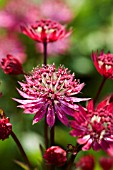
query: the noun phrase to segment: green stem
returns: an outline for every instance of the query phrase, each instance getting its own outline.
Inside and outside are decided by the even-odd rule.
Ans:
[[[53,126],[50,130],[50,146],[54,146],[54,134],[55,126]]]
[[[46,117],[45,115],[45,120],[44,131],[45,143],[46,150],[48,147],[48,126],[46,121]]]
[[[17,144],[18,148],[19,149],[22,156],[24,160],[28,166],[30,170],[32,169],[32,167],[30,163],[24,150],[19,140],[13,131],[12,130],[11,135],[12,137],[16,144]]]
[[[108,80],[104,77],[100,85],[96,95],[94,99],[94,104],[95,104],[102,90],[106,80]]]
[[[44,59],[44,63],[42,64],[47,65],[47,42],[44,42],[43,45],[43,49]]]

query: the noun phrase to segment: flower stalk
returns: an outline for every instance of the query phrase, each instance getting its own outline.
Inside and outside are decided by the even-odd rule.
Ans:
[[[32,169],[31,163],[30,163],[26,154],[19,140],[13,131],[12,130],[11,135],[12,137],[16,144],[17,144],[18,148],[19,149],[22,156],[27,165],[28,165],[29,169],[29,170],[33,170]]]

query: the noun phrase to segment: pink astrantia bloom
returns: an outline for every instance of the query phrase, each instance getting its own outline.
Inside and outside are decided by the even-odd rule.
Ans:
[[[26,59],[26,56],[23,45],[20,43],[19,39],[15,36],[9,36],[8,35],[0,37],[0,63],[4,57],[5,59],[7,55],[8,54],[12,54],[16,58],[18,59],[20,63],[24,63]]]
[[[81,170],[94,170],[95,162],[94,161],[94,157],[91,155],[87,155],[85,156],[84,156],[81,158],[80,159],[76,164],[76,168],[81,168]]]
[[[87,109],[88,110],[86,110],[80,106],[79,108],[79,112],[76,112],[74,118],[76,119],[71,122],[71,127],[74,129],[69,133],[73,136],[78,138],[77,140],[79,144],[83,145],[82,150],[88,150],[92,147],[95,150],[104,149],[102,150],[107,151],[110,146],[111,143],[113,143],[113,96],[109,96],[111,97],[108,97],[97,105],[96,109],[94,109],[93,101],[92,100],[88,102]]]
[[[32,2],[29,0],[25,1],[27,0],[19,0],[18,3],[14,0],[11,0],[7,1],[7,2],[5,6],[3,11],[2,9],[0,12],[0,27],[3,27],[7,29],[12,32],[12,28],[14,32],[15,31],[20,31],[20,25],[24,23],[29,24],[33,23],[34,22],[38,19],[39,19],[39,11],[38,4],[37,4],[32,1]]]
[[[73,18],[72,10],[70,9],[66,3],[60,0],[43,0],[39,7],[40,13],[41,16],[42,14],[42,18],[49,18],[58,22],[62,23],[66,23],[70,22]]]
[[[22,65],[19,61],[18,59],[17,59],[13,56],[9,54],[8,54],[6,58],[3,58],[0,64],[0,66],[3,70],[5,74],[9,74],[16,75],[23,74],[23,70]]]
[[[3,114],[3,110],[1,108],[0,110],[0,118],[1,116],[0,123],[0,140],[4,140],[8,138],[12,131],[12,125],[9,121],[9,118],[6,118],[4,112]]]
[[[103,170],[111,170],[113,166],[113,158],[111,157],[101,157],[99,161],[100,165],[101,166]]]
[[[64,26],[60,24],[57,22],[50,20],[39,20],[41,21],[37,21],[33,24],[28,26],[21,26],[22,32],[34,40],[38,42],[43,42],[41,43],[47,42],[45,43],[52,42],[53,42],[66,37],[70,35],[71,31],[67,32]]]
[[[100,53],[100,55],[98,55],[98,51],[94,53],[93,51],[92,55],[92,59],[97,70],[100,74],[106,78],[113,78],[113,53],[112,55],[109,51],[106,55],[102,50]]]
[[[64,165],[67,159],[66,156],[66,151],[61,148],[58,146],[53,146],[49,148],[45,151],[43,158],[46,160],[47,165],[48,164],[55,165],[59,167]]]
[[[15,100],[21,104],[21,105],[17,106],[23,108],[25,113],[35,114],[33,122],[33,124],[39,122],[46,114],[46,120],[48,125],[51,127],[54,125],[55,121],[55,114],[58,118],[63,124],[68,126],[68,119],[66,115],[72,116],[74,115],[74,111],[78,109],[78,105],[74,104],[77,102],[89,100],[85,98],[78,98],[73,96],[77,94],[83,89],[84,83],[79,84],[79,80],[74,79],[74,74],[70,74],[70,71],[62,66],[60,66],[57,70],[54,64],[53,65],[49,65],[40,67],[36,67],[32,72],[30,76],[25,76],[26,81],[24,82],[18,82],[21,86],[21,90],[18,90],[21,96],[22,96],[26,99],[22,100],[18,99],[13,99]]]

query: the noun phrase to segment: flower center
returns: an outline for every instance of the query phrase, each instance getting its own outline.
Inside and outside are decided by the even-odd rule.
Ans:
[[[105,65],[107,70],[111,68],[113,65],[113,54],[107,53],[109,54],[104,54],[98,57],[98,62],[100,67],[103,65]]]

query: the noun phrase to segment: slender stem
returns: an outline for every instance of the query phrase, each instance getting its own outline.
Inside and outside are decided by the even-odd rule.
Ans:
[[[17,145],[19,150],[20,150],[22,156],[27,165],[28,165],[29,169],[32,169],[32,167],[30,163],[24,150],[20,142],[14,132],[12,130],[11,135],[13,139]]]
[[[44,63],[42,64],[47,65],[47,42],[44,42],[43,45],[43,49],[44,59]]]
[[[53,126],[50,131],[50,146],[54,146],[54,134],[55,126]]]
[[[94,104],[95,104],[101,92],[106,80],[106,78],[104,77],[101,83],[96,95],[94,99]]]

